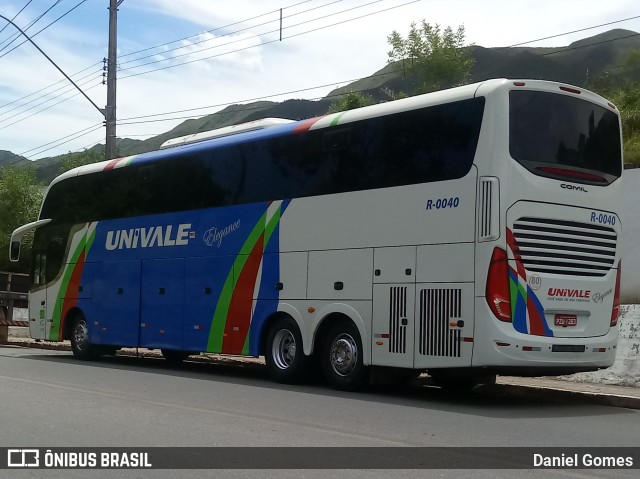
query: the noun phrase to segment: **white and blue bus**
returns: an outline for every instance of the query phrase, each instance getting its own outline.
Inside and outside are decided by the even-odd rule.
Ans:
[[[546,81],[499,79],[297,122],[267,121],[266,128],[238,127],[239,134],[212,133],[172,142],[175,147],[77,168],[59,176],[49,186],[37,221],[13,232],[11,257],[18,258],[21,236],[33,230],[29,323],[32,337],[52,341],[71,340],[74,355],[81,359],[127,347],[160,349],[168,360],[178,360],[200,352],[264,356],[270,376],[281,382],[297,382],[310,375],[312,361],[318,361],[329,385],[343,390],[362,386],[373,366],[414,373],[425,371],[442,384],[460,384],[497,374],[526,375],[561,374],[609,367],[614,361],[618,331],[621,221],[619,217],[622,163],[620,115],[614,105],[585,89]]]

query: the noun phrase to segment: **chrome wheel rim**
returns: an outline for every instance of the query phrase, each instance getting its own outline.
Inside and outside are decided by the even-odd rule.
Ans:
[[[84,321],[80,321],[75,325],[73,333],[73,337],[75,346],[78,351],[83,351],[86,347],[88,343],[88,332],[86,324]]]
[[[330,352],[330,361],[333,371],[340,376],[347,376],[353,372],[357,365],[358,359],[358,347],[355,339],[350,335],[346,333],[343,333],[336,337],[332,344]]]
[[[276,333],[272,345],[272,357],[277,367],[282,370],[287,369],[293,364],[297,350],[296,340],[292,332],[286,329],[282,329]]]

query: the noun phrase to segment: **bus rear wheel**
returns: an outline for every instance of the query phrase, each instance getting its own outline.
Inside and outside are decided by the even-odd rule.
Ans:
[[[321,353],[321,364],[324,375],[329,385],[338,390],[353,391],[361,389],[367,383],[369,370],[364,366],[362,354],[363,350],[360,335],[356,326],[351,321],[342,321],[333,326],[326,337]]]
[[[267,338],[265,352],[265,360],[268,372],[271,378],[275,381],[280,383],[293,384],[301,382],[309,370],[309,358],[304,354],[301,334],[295,322],[290,317],[280,317],[273,325],[270,329]]]
[[[93,358],[93,348],[89,341],[89,334],[86,320],[81,313],[73,322],[71,333],[71,346],[74,357],[81,360],[89,360]]]

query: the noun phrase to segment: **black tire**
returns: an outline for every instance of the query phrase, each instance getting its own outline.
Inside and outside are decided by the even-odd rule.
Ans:
[[[169,365],[173,366],[177,366],[181,364],[190,354],[188,352],[177,350],[162,349],[161,352],[162,355]]]
[[[86,320],[82,314],[76,317],[73,323],[71,331],[71,345],[73,354],[76,359],[85,360],[91,360],[94,356],[93,347],[89,341],[89,334]]]
[[[268,372],[271,378],[276,382],[288,384],[296,384],[309,376],[309,369],[312,359],[304,354],[302,337],[298,327],[294,320],[289,317],[281,317],[275,321],[269,331],[265,345],[265,360]]]
[[[330,386],[338,390],[351,391],[359,390],[367,384],[369,377],[369,368],[364,366],[362,354],[363,352],[362,343],[358,329],[351,321],[341,321],[332,326],[324,340],[320,353],[321,366],[326,380]]]

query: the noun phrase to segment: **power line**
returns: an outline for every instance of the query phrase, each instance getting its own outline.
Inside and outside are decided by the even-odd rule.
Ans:
[[[165,43],[143,49],[118,56],[122,58],[155,49],[170,45],[178,42],[195,38],[207,33],[211,33],[237,25],[278,12],[278,10],[274,10],[259,15],[235,22],[190,36],[185,37]],[[283,9],[289,9],[309,2],[313,0],[305,0],[283,8]]]
[[[599,45],[612,42],[626,39],[638,36],[640,36],[640,33],[634,33],[629,35],[612,39],[604,40],[596,42],[589,44],[575,46],[562,49],[551,52],[540,54],[540,56],[547,56],[565,52]]]
[[[200,49],[194,52],[188,52],[172,56],[167,58],[145,63],[120,70],[125,71],[149,65],[171,60],[185,56],[190,55],[240,42],[247,41],[247,37],[242,39],[234,40],[229,42]],[[328,15],[303,22],[282,29],[290,28],[322,19],[330,16],[334,16],[351,10],[368,6],[374,3],[378,3],[384,0],[374,0],[372,2]],[[266,25],[272,23],[277,20],[273,20],[225,34],[224,36],[229,36],[260,26]],[[171,50],[168,52],[188,48],[194,45],[218,39],[216,38],[194,43]],[[263,35],[267,35],[271,33],[279,32],[280,28],[254,35],[249,38],[259,38]],[[123,63],[124,64],[139,60],[157,56],[155,55],[151,55],[149,56],[143,57]],[[330,5],[337,2],[332,2],[326,5]],[[317,8],[307,10],[309,11],[317,9]]]
[[[150,115],[141,116],[124,119],[124,123],[120,123],[121,126],[167,121],[182,119],[193,118],[193,114],[187,117],[176,117],[153,120],[141,121],[127,121],[131,120],[161,116],[177,113],[207,109],[222,107],[244,102],[262,100],[269,98],[322,88],[340,83],[351,83],[363,78],[345,80],[303,89],[294,90],[237,101],[197,108]],[[623,39],[640,34],[635,34],[615,39],[603,41],[581,46],[570,48],[573,49],[590,47],[600,44]],[[237,110],[240,111],[249,111],[264,108],[262,107],[252,106]],[[399,71],[381,73],[376,75],[369,76],[364,78],[380,76],[390,75]],[[543,55],[548,55],[560,53],[562,51],[555,51]],[[330,95],[325,97],[319,97],[314,99],[330,98]],[[342,96],[340,95],[332,95],[335,96]]]
[[[50,7],[43,13],[34,20],[29,23],[23,30],[26,32],[41,19],[51,10],[57,5],[59,4],[61,0],[56,0],[54,4]],[[20,37],[20,33],[15,33],[9,37],[9,38],[2,42],[0,42],[0,46],[1,46],[9,41],[9,43],[1,48],[0,49],[0,53],[3,51],[15,41]]]
[[[19,110],[43,98],[49,97],[54,93],[64,89],[63,92],[35,105],[34,107],[24,109],[21,111],[4,119],[0,119],[0,123],[19,115],[49,101],[51,101],[69,92],[74,90],[74,86],[66,84],[66,80],[61,80],[61,82],[65,82],[65,84],[50,92],[45,95],[42,95],[27,102],[19,105],[0,113],[0,118],[14,111]],[[81,84],[82,80],[101,75],[101,70],[97,71],[94,71],[74,81],[81,86],[87,83],[87,82]]]
[[[132,124],[149,123],[149,122],[164,121],[192,118],[194,115],[183,117],[174,117],[166,119],[152,120],[145,122],[133,122],[129,121],[167,115],[207,109],[211,109],[234,105],[247,102],[253,102],[281,96],[304,92],[328,87],[342,83],[351,83],[363,79],[363,78],[357,78],[355,79],[343,80],[301,89],[294,90],[256,97],[211,105],[203,107],[199,107],[191,109],[179,110],[163,113],[139,116],[122,119],[119,125],[123,126]],[[399,72],[399,70],[395,71],[376,74],[364,78],[371,78],[388,75]],[[202,117],[208,114],[203,114]]]
[[[37,32],[30,36],[33,38],[51,26],[59,21],[66,16],[72,12],[88,0],[82,0],[69,10],[59,17]],[[0,59],[12,52],[28,41],[26,40],[21,43],[15,46],[15,47],[1,55],[0,54]],[[6,49],[6,48],[0,49],[0,53]]]
[[[272,44],[280,41],[278,38],[270,41],[260,43],[260,44],[242,48],[222,53],[171,65],[138,73],[133,73],[126,76],[120,77],[120,80],[147,74],[197,62],[207,60],[225,55],[242,51],[261,46]],[[403,7],[410,4],[419,2],[421,0],[413,0],[391,7],[342,21],[327,25],[289,36],[287,39],[292,38],[317,31],[364,18],[381,13]],[[376,0],[365,5],[369,5],[373,3],[377,3],[383,0]],[[133,67],[128,69],[123,69],[123,71],[129,70],[138,67]],[[150,62],[149,64],[159,62]]]
[[[103,128],[102,124],[99,124],[101,125],[97,127],[92,130],[82,134],[78,135],[63,142],[59,142],[59,143],[43,150],[41,150],[27,158],[29,159],[34,157],[35,156],[59,147],[70,142],[78,139],[82,137],[90,134],[98,130]]]
[[[97,138],[99,139],[93,141],[87,145],[75,151],[75,153],[83,152],[84,151],[88,149],[98,145],[102,139],[102,137]]]
[[[122,121],[126,121],[153,117],[199,110],[217,108],[245,102],[262,100],[270,98],[322,88],[333,85],[337,83],[351,83],[362,79],[362,77],[357,79],[345,80],[317,86],[257,97],[225,103],[190,109],[180,110],[163,113],[132,117],[122,119]],[[570,32],[563,33],[543,38],[515,44],[517,46],[536,42],[545,39],[563,36],[572,33],[596,28],[639,18],[640,16],[631,17]],[[620,40],[640,35],[638,32],[624,37],[597,42],[591,44],[578,46],[566,49],[540,54],[540,56],[546,56],[560,53],[565,51],[594,46],[603,43]],[[395,71],[393,72],[387,72],[375,75],[375,74],[364,78],[372,78],[378,76],[384,76],[399,72]],[[495,49],[512,48],[513,46],[508,47],[499,47]],[[171,118],[175,119],[192,118],[191,117],[185,117]],[[124,125],[133,123],[122,123]]]
[[[500,47],[494,48],[494,50],[521,46],[541,41],[590,30],[640,18],[640,16],[633,16],[592,26],[548,36],[514,44],[504,47]],[[203,34],[212,32],[233,26],[277,12],[277,9],[263,14],[252,17],[194,35],[151,47],[121,55],[120,58],[125,57],[175,43],[192,38],[195,38]],[[8,103],[4,105],[0,105],[0,110],[5,107],[20,101],[65,81],[61,80],[30,94]],[[326,6],[338,2],[334,1],[333,2],[292,14],[285,17],[286,19],[315,9],[322,8]],[[306,0],[283,8],[288,9],[309,2],[310,0]],[[71,76],[75,76],[101,63],[97,62]],[[236,31],[222,36],[226,36],[238,32]],[[130,63],[130,61],[124,63]]]
[[[102,125],[102,123],[98,123],[91,126],[82,129],[50,142],[31,149],[23,152],[18,155],[23,156],[33,151],[38,150],[45,147],[78,134],[97,127]]]
[[[25,6],[23,6],[21,10],[14,15],[11,19],[12,22],[24,11],[33,0],[28,0]],[[0,30],[0,34],[8,27],[9,23],[8,23],[1,29]]]
[[[62,79],[58,81],[32,93],[22,97],[0,106],[0,110],[6,107],[37,94],[46,90],[60,83],[66,83],[66,79]],[[99,61],[76,73],[70,76],[74,77],[102,63],[102,61]],[[46,96],[45,94],[41,96]]]
[[[38,111],[32,114],[15,121],[15,122],[9,124],[2,127],[0,127],[0,131],[8,128],[36,115],[67,101],[82,93],[76,92],[71,96]],[[85,91],[88,91],[98,86],[102,85],[102,81],[86,89]]]
[[[497,47],[500,48],[511,48],[520,46],[541,41],[555,38],[572,34],[590,30],[628,21],[640,18],[640,15],[604,23],[571,31],[566,32],[536,39],[525,42],[515,44],[505,47]]]
[[[59,81],[30,94],[8,103],[4,105],[0,105],[0,110],[6,107],[44,91],[60,83],[66,83],[64,79]],[[211,32],[239,24],[277,12],[279,10],[275,10],[270,12],[229,24],[203,33]],[[194,35],[153,47],[123,55],[120,56],[122,57],[164,46],[183,40],[196,37],[203,34]],[[330,3],[318,6],[289,15],[285,18],[288,18],[327,6],[332,4],[340,2],[344,0],[335,0]],[[60,90],[60,87],[58,89],[31,100],[18,107],[13,108],[0,114],[0,116],[9,112],[27,105],[47,96],[50,94]],[[73,8],[38,32],[39,33],[61,19],[87,0],[83,0]],[[288,9],[307,3],[313,0],[305,0],[283,8]],[[102,62],[97,62],[71,76],[73,77],[101,63]],[[227,36],[238,32],[232,32],[221,36]],[[80,81],[87,77],[85,76],[77,80]],[[0,57],[0,58],[11,52],[9,51]],[[21,44],[14,48],[14,49],[20,46]],[[131,61],[123,63],[130,63]]]
[[[321,88],[339,83],[352,82],[360,79],[353,79],[351,80],[346,80],[304,89],[295,90],[249,99],[209,106],[163,113],[133,117],[122,120],[124,121],[161,116],[177,113],[221,107],[248,101],[254,101],[262,99],[274,97]],[[545,39],[557,37],[576,32],[584,31],[630,20],[640,18],[640,16],[636,16],[605,23],[581,29],[516,44],[509,47],[499,47],[502,48],[509,48],[539,41]],[[593,43],[586,45],[582,45],[563,50],[559,50],[543,54],[544,56],[556,54],[565,51],[594,46],[600,44],[619,40],[639,35],[640,34],[633,34],[627,36]],[[144,122],[134,122],[122,123],[122,127],[131,124],[151,123],[152,121]],[[182,117],[173,117],[154,121],[166,121],[178,119],[182,119]],[[386,73],[373,76],[381,76],[396,73],[394,72],[386,72]],[[251,107],[246,110],[255,109],[258,107]],[[138,135],[141,136],[154,136],[152,135]],[[297,35],[305,34],[307,32],[303,32]],[[191,116],[185,118],[193,118],[192,114]]]
[[[212,41],[224,37],[228,37],[255,28],[276,22],[280,22],[280,18],[254,25],[220,35],[220,36],[190,43],[189,44],[167,50],[161,52],[148,55],[119,63],[123,65],[146,59],[155,57],[160,54],[166,54],[175,51],[193,47],[193,46]],[[283,17],[284,18],[289,18],[337,3],[344,1],[342,0],[334,0],[334,1],[299,12]],[[131,69],[150,64],[156,63],[160,61],[166,61],[193,53],[194,52],[186,52],[188,53],[173,56],[169,58],[130,67],[122,70]],[[196,53],[219,47],[224,46],[241,41],[245,41],[247,39],[242,39],[226,43],[221,45],[217,45],[199,50]],[[205,34],[214,32],[227,27],[220,27],[200,34],[182,39],[181,41],[193,38],[197,38]],[[261,35],[277,32],[281,29],[278,29],[251,36],[251,38],[259,37]],[[167,46],[178,41],[174,41],[160,46]],[[264,14],[253,18],[253,19],[262,17],[268,14]],[[241,22],[237,22],[233,25],[240,23],[246,23],[247,20]],[[269,12],[269,14],[278,13],[277,11]],[[325,18],[323,17],[319,17],[318,19]],[[375,0],[379,2],[383,0]]]

